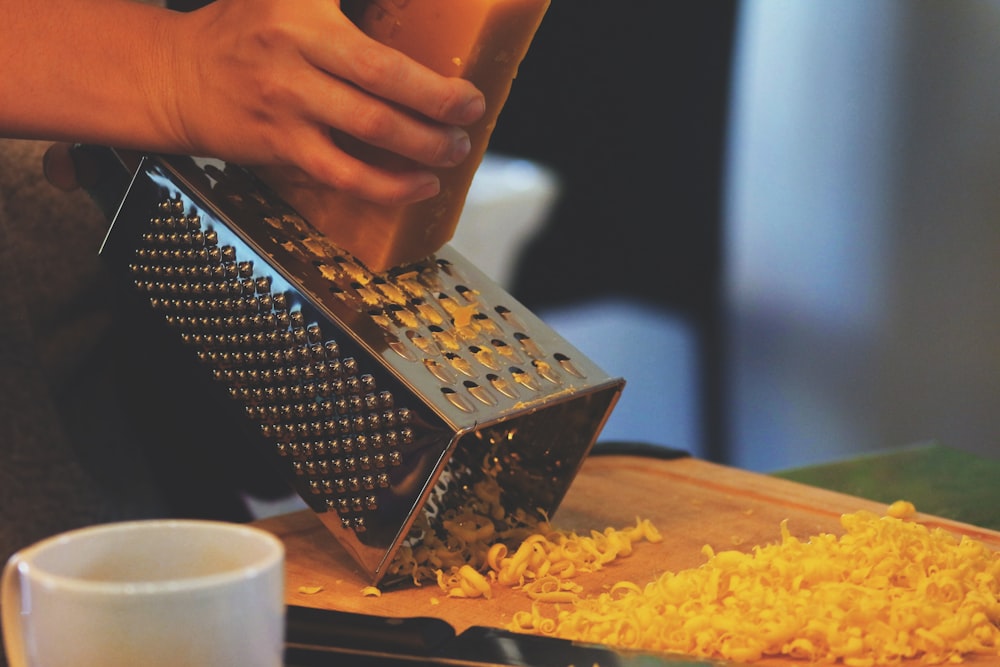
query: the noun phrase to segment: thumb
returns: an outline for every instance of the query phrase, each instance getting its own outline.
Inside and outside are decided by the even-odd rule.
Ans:
[[[97,167],[92,160],[83,155],[78,151],[73,151],[73,144],[61,142],[50,145],[43,155],[43,174],[49,183],[60,190],[70,192],[78,189],[82,186],[92,185],[97,180]]]

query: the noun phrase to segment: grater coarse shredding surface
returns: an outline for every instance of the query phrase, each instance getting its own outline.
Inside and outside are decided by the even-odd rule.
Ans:
[[[113,270],[192,354],[259,432],[287,480],[375,584],[407,576],[389,568],[400,547],[420,539],[415,523],[439,532],[442,519],[470,502],[484,481],[494,485],[506,517],[551,515],[557,508],[618,399],[625,381],[609,376],[448,245],[426,260],[375,274],[315,230],[249,172],[221,161],[146,155],[123,171],[133,175],[123,198],[90,191],[114,220],[100,252]],[[106,149],[78,147],[95,155]]]

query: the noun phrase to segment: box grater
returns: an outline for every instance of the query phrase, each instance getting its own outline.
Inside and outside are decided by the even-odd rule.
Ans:
[[[375,275],[312,227],[248,171],[224,162],[172,156],[133,156],[131,164],[118,152],[78,146],[78,155],[115,161],[127,180],[116,196],[95,186],[91,192],[113,220],[100,252],[115,273],[216,381],[224,400],[237,404],[239,418],[251,422],[286,479],[373,582],[387,584],[403,575],[389,569],[400,546],[420,539],[413,522],[440,532],[443,517],[466,504],[484,479],[495,485],[506,516],[553,514],[619,397],[625,381],[609,376],[448,245],[428,259]]]

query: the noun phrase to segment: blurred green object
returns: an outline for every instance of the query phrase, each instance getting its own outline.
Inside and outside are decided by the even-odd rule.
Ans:
[[[837,462],[777,471],[774,476],[889,504],[896,500],[907,500],[914,503],[918,511],[994,530],[1000,530],[1000,459],[986,458],[933,443],[912,446]]]

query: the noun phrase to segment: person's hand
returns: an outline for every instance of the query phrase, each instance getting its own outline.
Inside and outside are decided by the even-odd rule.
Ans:
[[[3,82],[13,94],[31,82],[50,81],[33,96],[17,95],[12,106],[0,110],[0,129],[17,136],[103,144],[125,149],[220,158],[312,187],[331,187],[380,203],[401,204],[432,197],[440,186],[432,169],[458,164],[469,152],[468,134],[460,128],[480,119],[486,106],[482,95],[469,81],[443,77],[363,34],[341,11],[337,0],[218,0],[193,12],[181,13],[121,0],[54,0],[45,7],[63,15],[43,32],[50,47],[31,58],[24,51],[37,42],[13,20],[0,56],[11,56],[11,74]],[[65,143],[53,145],[46,158],[46,174],[56,187],[73,188],[81,182]],[[401,156],[399,170],[379,168],[353,157],[341,147],[352,141],[369,144]],[[27,1],[20,6],[26,13],[13,15],[28,21]]]
[[[419,166],[444,167],[457,164],[469,154],[469,137],[461,127],[477,121],[484,111],[484,96],[468,81],[443,77],[364,35],[331,0],[218,0],[201,9],[180,15],[167,48],[173,51],[171,72],[158,78],[168,103],[163,109],[163,121],[192,154],[215,156],[247,166],[288,167],[321,186],[330,186],[380,203],[401,204],[433,196],[439,189],[437,177]],[[357,160],[336,144],[337,132],[411,159],[414,168],[390,172]]]

